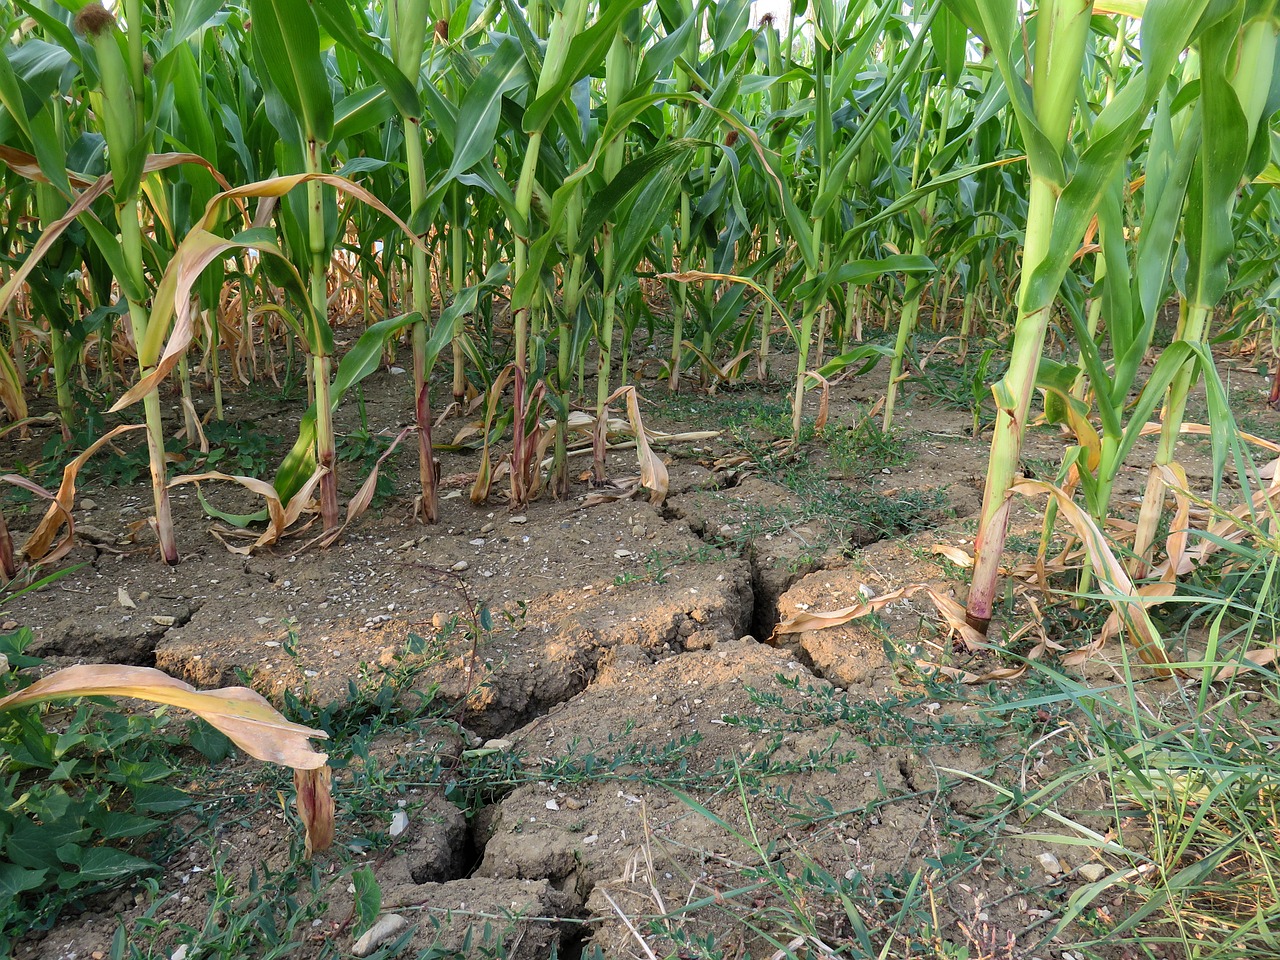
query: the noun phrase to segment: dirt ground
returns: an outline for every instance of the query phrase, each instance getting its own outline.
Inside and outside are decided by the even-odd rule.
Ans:
[[[776,622],[799,611],[840,608],[918,582],[963,599],[963,572],[932,552],[935,542],[971,549],[988,445],[969,436],[970,415],[911,388],[891,450],[874,454],[839,439],[854,434],[884,386],[880,371],[833,387],[828,427],[789,461],[742,455],[773,440],[746,411],[778,408],[782,392],[745,387],[667,398],[664,384],[640,383],[647,427],[667,431],[720,430],[718,437],[659,444],[672,484],[663,504],[640,499],[583,506],[589,485],[578,478],[568,500],[541,499],[516,513],[499,499],[473,506],[462,484],[446,484],[438,526],[424,527],[412,515],[413,453],[397,454],[395,489],[329,550],[296,551],[315,529],[271,549],[239,557],[214,538],[193,486],[173,490],[182,564],[164,568],[141,521],[151,505],[142,480],[126,486],[82,483],[73,574],[6,604],[2,620],[34,629],[37,654],[53,666],[92,661],[155,665],[202,688],[247,682],[280,704],[285,691],[322,705],[413,661],[430,659],[414,682],[442,702],[464,703],[460,726],[444,719],[410,738],[387,732],[374,747],[387,779],[385,804],[340,822],[337,851],[318,858],[322,876],[372,865],[385,907],[412,922],[405,957],[431,946],[480,954],[480,940],[512,957],[578,956],[596,945],[609,957],[694,956],[690,945],[712,936],[724,956],[767,957],[809,935],[837,945],[866,927],[882,940],[907,937],[901,891],[943,873],[954,850],[970,850],[964,874],[929,892],[940,938],[977,956],[1070,957],[1071,935],[1042,941],[1091,863],[1117,868],[1103,848],[1023,839],[1044,821],[990,820],[999,798],[981,779],[1028,788],[1052,778],[1057,760],[1025,725],[982,718],[983,695],[957,688],[943,698],[915,664],[937,656],[961,667],[922,594],[898,601],[866,621],[771,639]],[[141,917],[170,921],[147,941],[154,956],[177,956],[182,924],[203,924],[217,856],[229,856],[242,877],[255,864],[285,867],[296,839],[279,806],[267,803],[170,859],[153,894],[136,887],[27,939],[17,957],[75,960],[106,955],[119,922],[142,939]],[[512,765],[511,789],[465,813],[424,773],[479,750]],[[410,418],[406,378],[381,371],[365,383],[362,414],[370,432],[391,435]],[[303,405],[232,395],[229,413],[287,447]],[[336,881],[305,937],[350,951],[352,895]],[[1105,831],[1102,787],[1080,784],[1061,799],[1061,808]],[[1023,462],[1029,471],[1054,469],[1066,441],[1053,428],[1034,430]],[[1231,374],[1240,408],[1265,418],[1266,377],[1240,369]],[[409,828],[372,851],[341,831],[384,832],[398,808],[409,813]],[[236,487],[205,483],[201,492],[223,510],[250,511],[258,505]],[[0,443],[0,462],[33,462],[44,437],[10,438]],[[869,513],[837,518],[822,497],[854,490]],[[441,454],[446,479],[475,471],[474,452]],[[1117,498],[1140,498],[1146,470],[1135,466],[1117,480]],[[1014,534],[1039,537],[1037,503],[1019,505]],[[875,908],[846,909],[838,890],[880,890]],[[833,895],[826,902],[789,903],[818,874]],[[634,451],[610,452],[610,478],[636,474]],[[334,774],[340,810],[358,775],[354,765]],[[344,501],[372,464],[344,462]],[[362,427],[353,401],[342,407],[339,432]],[[35,513],[9,517],[17,542]],[[1192,477],[1207,477],[1203,454],[1187,457]],[[808,931],[786,926],[797,914],[812,919]]]

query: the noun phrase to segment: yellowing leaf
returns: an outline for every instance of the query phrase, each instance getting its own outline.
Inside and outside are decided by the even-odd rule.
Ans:
[[[73,666],[58,671],[0,700],[0,711],[64,698],[97,696],[126,697],[171,705],[197,714],[223,733],[245,752],[257,759],[298,769],[315,769],[326,764],[327,755],[314,750],[308,742],[310,738],[328,738],[326,733],[290,722],[280,714],[258,693],[246,687],[232,687],[211,691],[200,691],[158,669],[107,664]]]

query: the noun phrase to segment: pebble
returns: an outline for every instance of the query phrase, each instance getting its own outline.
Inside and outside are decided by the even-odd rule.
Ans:
[[[1089,882],[1095,882],[1102,879],[1107,873],[1107,867],[1100,863],[1088,863],[1081,866],[1078,871],[1079,875],[1085,880]]]
[[[400,836],[408,827],[410,823],[408,813],[404,810],[397,810],[392,819],[389,829],[389,835],[393,838]]]
[[[186,960],[189,950],[188,944],[182,944],[177,947],[171,955],[170,960]]]
[[[527,523],[527,515],[517,515],[508,518],[508,522],[514,524],[523,524]]]
[[[451,572],[463,572],[470,568],[467,560],[459,560],[450,567]]]
[[[1050,876],[1059,876],[1062,872],[1062,867],[1060,862],[1056,856],[1049,852],[1045,852],[1038,855],[1038,860],[1045,872]]]
[[[85,498],[81,500],[80,505],[81,509],[86,510],[86,511],[95,509],[97,506],[96,501],[90,498]]]
[[[495,524],[492,522],[486,522],[480,529],[480,534],[487,534],[493,532],[495,528]]]
[[[484,749],[503,751],[507,751],[511,749],[513,745],[513,741],[509,739],[500,738],[496,738],[485,741],[483,745]]]

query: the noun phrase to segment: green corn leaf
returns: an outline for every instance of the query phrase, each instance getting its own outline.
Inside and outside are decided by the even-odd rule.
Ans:
[[[66,197],[71,197],[72,191],[66,172],[66,156],[46,104],[48,98],[42,98],[15,74],[8,55],[0,58],[0,103],[27,138],[43,174]]]
[[[160,58],[163,59],[179,47],[184,47],[193,36],[202,29],[222,11],[225,5],[223,0],[171,0],[172,17],[169,29],[160,36]]]
[[[503,96],[529,83],[531,76],[520,46],[506,40],[498,48],[467,91],[458,110],[453,147],[453,158],[449,168],[433,189],[437,189],[493,152],[500,118]]]
[[[619,172],[605,188],[593,195],[584,213],[579,232],[579,241],[575,253],[584,253],[594,241],[595,237],[622,201],[634,191],[638,190],[659,171],[678,168],[680,177],[687,170],[696,149],[712,145],[708,141],[689,138],[675,140],[642,154],[623,166]],[[660,212],[667,217],[667,209]]]
[[[215,507],[205,498],[201,486],[197,484],[196,489],[197,498],[206,515],[223,521],[239,529],[245,529],[252,523],[266,521],[269,517],[269,510],[265,508],[249,514],[237,514],[223,511]]]
[[[1225,72],[1237,33],[1236,21],[1230,19],[1220,21],[1201,36],[1201,90],[1203,141],[1195,180],[1199,180],[1199,188],[1189,192],[1185,228],[1187,238],[1188,280],[1187,298],[1192,304],[1214,306],[1225,293],[1228,281],[1228,259],[1235,246],[1232,217],[1236,193],[1243,176],[1248,154],[1248,124],[1236,93]]]
[[[357,24],[347,0],[313,0],[312,7],[321,26],[337,41],[353,54],[364,68],[371,74],[386,91],[398,112],[405,117],[414,119],[422,115],[421,104],[415,86],[395,64],[375,46]]]
[[[940,10],[930,27],[930,32],[936,58],[942,70],[943,77],[947,86],[954,87],[959,83],[965,62],[968,31],[963,21],[950,10],[944,7]]]
[[[529,133],[544,129],[551,115],[574,84],[600,70],[618,27],[623,18],[643,5],[644,0],[613,0],[605,4],[596,22],[573,38],[569,44],[567,67],[549,88],[543,90],[540,83],[538,96],[526,111],[522,121],[524,132]]]
[[[319,26],[307,0],[250,0],[249,7],[253,22],[252,35],[261,52],[261,61],[273,86],[296,117],[304,140],[319,143],[328,143],[332,136],[334,120],[333,102],[321,52]]]
[[[885,357],[892,357],[893,351],[890,347],[880,344],[864,344],[851,351],[838,355],[825,363],[817,372],[820,376],[828,379],[842,373],[854,364],[861,364],[854,372],[857,377],[868,373]]]

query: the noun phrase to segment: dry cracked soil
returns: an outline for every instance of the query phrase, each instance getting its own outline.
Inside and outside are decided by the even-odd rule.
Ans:
[[[383,909],[409,920],[396,954],[578,956],[597,946],[606,957],[822,955],[795,940],[810,935],[838,948],[863,935],[902,947],[926,928],[942,943],[1003,957],[1067,957],[1071,937],[1044,938],[1089,862],[1115,868],[1101,850],[1021,838],[1045,824],[996,815],[1000,798],[976,776],[1029,789],[1051,777],[1060,762],[1032,731],[982,713],[982,698],[957,688],[942,696],[914,664],[947,644],[920,594],[846,626],[772,638],[775,623],[800,611],[839,608],[914,582],[955,593],[963,575],[929,550],[933,543],[970,544],[987,449],[967,435],[968,414],[915,400],[887,452],[849,443],[882,385],[857,381],[834,388],[827,430],[792,457],[777,456],[753,417],[779,398],[744,390],[651,404],[648,425],[673,432],[714,429],[718,437],[660,443],[672,482],[663,504],[637,499],[584,506],[581,480],[566,501],[544,498],[517,512],[498,501],[475,507],[460,484],[445,483],[438,526],[426,528],[412,518],[410,453],[399,458],[399,486],[330,550],[297,550],[308,534],[246,557],[232,553],[212,536],[194,487],[173,491],[183,563],[160,566],[144,524],[150,498],[142,485],[81,484],[74,572],[0,610],[8,624],[30,626],[48,666],[114,661],[157,666],[202,688],[247,682],[276,702],[334,703],[397,676],[441,709],[424,713],[412,729],[386,729],[335,771],[339,843],[314,863],[322,895],[293,955],[350,954],[357,939],[350,871],[367,867],[379,885]],[[120,923],[145,956],[171,957],[208,919],[215,874],[244,886],[252,872],[288,870],[298,847],[294,822],[272,795],[285,784],[235,764],[193,772],[185,786],[205,799],[259,791],[256,806],[232,798],[227,816],[183,814],[174,825],[193,838],[165,862],[154,882],[89,902],[19,945],[17,958],[105,957]],[[380,373],[366,385],[363,416],[388,432],[407,418],[403,380]],[[1105,831],[1106,796],[1086,782],[1060,798],[1060,808]],[[235,415],[288,441],[294,414],[245,401]],[[1055,463],[1065,440],[1049,429],[1033,436],[1027,463]],[[256,508],[238,489],[205,484],[202,493],[228,511]],[[444,453],[446,479],[474,468],[474,454]],[[31,461],[39,441],[8,438],[4,456]],[[636,473],[633,452],[610,452],[611,477]],[[488,771],[488,787],[466,794],[449,780]],[[902,910],[926,883],[927,924]],[[1034,535],[1039,524],[1032,504],[1019,513],[1018,530]],[[1118,496],[1137,495],[1143,473],[1121,476]],[[344,463],[348,495],[366,465]],[[340,431],[360,427],[344,409]]]

